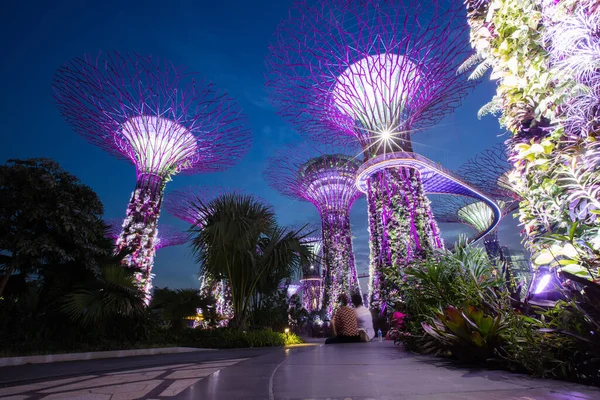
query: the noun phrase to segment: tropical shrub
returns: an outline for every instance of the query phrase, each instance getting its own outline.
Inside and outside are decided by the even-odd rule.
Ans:
[[[566,300],[549,309],[530,309],[529,316],[522,313],[527,307],[514,308],[508,287],[494,268],[485,264],[479,256],[479,248],[458,242],[454,253],[446,251],[439,253],[437,259],[425,262],[406,271],[407,279],[403,288],[404,301],[401,310],[407,314],[406,333],[399,338],[409,350],[454,357],[462,360],[486,362],[515,371],[526,372],[542,377],[557,378],[592,384],[600,384],[600,286],[583,276],[562,272],[565,281],[561,289]]]
[[[430,323],[423,322],[422,326],[426,333],[435,339],[440,346],[435,346],[439,351],[450,350],[454,356],[478,360],[486,360],[493,357],[502,343],[502,332],[505,326],[501,312],[494,316],[485,314],[484,311],[472,306],[465,306],[461,309],[451,306],[446,307],[433,318]]]
[[[235,318],[230,323],[231,327],[242,329],[246,328],[248,315],[252,306],[252,302],[266,278],[274,277],[273,282],[279,283],[278,278],[300,273],[301,266],[312,261],[312,254],[310,246],[306,244],[307,233],[278,225],[272,208],[251,196],[233,193],[223,195],[208,203],[198,202],[195,206],[199,215],[202,215],[201,221],[192,228],[192,246],[203,274],[207,273],[217,279],[225,278],[231,286],[231,296]]]
[[[172,330],[180,330],[186,327],[188,323],[188,318],[196,316],[198,308],[202,310],[202,314],[205,318],[210,315],[214,309],[215,301],[212,297],[203,297],[198,289],[181,289],[173,290],[166,287],[162,288],[155,287],[153,293],[152,300],[150,304],[150,308],[157,311],[161,317],[163,321],[167,322]]]

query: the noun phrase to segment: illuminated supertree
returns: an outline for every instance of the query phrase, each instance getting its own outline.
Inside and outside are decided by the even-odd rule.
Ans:
[[[139,284],[148,294],[151,287],[150,277],[155,251],[156,229],[165,184],[178,172],[192,173],[220,171],[233,165],[250,146],[251,133],[243,126],[238,105],[225,94],[219,92],[209,83],[196,82],[193,75],[169,62],[150,57],[113,52],[95,57],[76,58],[57,70],[53,83],[55,97],[60,112],[75,130],[91,142],[116,156],[132,162],[136,168],[136,186],[128,206],[122,232],[117,242],[117,251],[127,247],[132,252],[123,262],[126,267],[135,268]]]
[[[165,198],[165,209],[172,215],[183,221],[188,223],[192,226],[201,226],[204,219],[197,206],[201,203],[206,204],[218,197],[232,191],[221,187],[205,187],[190,186],[169,192]],[[204,295],[210,295],[216,300],[216,311],[221,320],[220,325],[225,326],[233,317],[233,306],[231,302],[231,290],[230,286],[226,280],[203,274],[200,279],[200,292]]]
[[[323,278],[321,269],[322,249],[322,236],[308,236],[306,240],[311,249],[311,252],[314,258],[313,262],[303,266],[302,271],[301,287],[302,291],[302,304],[305,309],[310,312],[321,310],[323,297]]]
[[[467,225],[471,227],[477,231],[478,235],[484,234],[483,239],[484,246],[491,262],[495,264],[497,260],[503,261],[503,257],[496,227],[490,231],[489,228],[494,222],[494,212],[492,208],[484,202],[463,197],[449,196],[436,196],[432,198],[432,208],[437,221],[444,223],[459,223]],[[501,201],[497,201],[497,204],[503,212],[503,216],[506,215],[508,203]]]
[[[265,173],[265,177],[269,185],[288,197],[304,200],[312,203],[320,212],[322,227],[322,261],[324,293],[322,305],[330,316],[339,294],[360,291],[355,265],[350,224],[350,209],[360,194],[355,185],[355,176],[360,163],[351,156],[346,149],[323,146],[317,147],[306,143],[298,146],[287,146],[270,159]]]
[[[383,310],[387,301],[393,297],[393,289],[382,275],[382,270],[396,270],[399,277],[404,267],[426,256],[443,245],[425,193],[430,192],[452,193],[457,189],[455,180],[431,162],[412,153],[411,134],[436,124],[456,107],[475,83],[455,72],[470,53],[464,14],[460,2],[435,1],[325,0],[313,5],[301,0],[293,6],[289,18],[280,24],[268,58],[268,83],[274,104],[282,115],[315,140],[328,141],[359,142],[363,149],[365,162],[358,171],[357,182],[359,190],[367,193],[371,252],[370,279],[370,308]]]
[[[183,244],[188,241],[188,237],[187,233],[176,228],[170,225],[160,224],[157,228],[157,236],[154,245],[156,250],[166,247],[174,246]],[[119,219],[109,219],[104,221],[108,226],[107,237],[114,240],[115,242],[119,239],[122,229],[123,220]]]
[[[501,144],[496,144],[480,153],[459,167],[459,173],[468,181],[492,196],[501,210],[503,217],[514,211],[518,206],[520,198],[512,189],[508,177],[511,168],[505,146]],[[483,202],[473,199],[450,196],[436,196],[433,207],[436,218],[439,222],[453,222],[466,224],[475,229],[480,235],[485,233],[483,240],[486,251],[491,260],[503,259],[497,229],[489,230],[494,218],[493,209]]]

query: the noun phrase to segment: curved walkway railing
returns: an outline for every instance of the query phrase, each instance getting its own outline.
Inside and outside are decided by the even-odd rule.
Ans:
[[[367,182],[370,176],[382,170],[393,167],[407,167],[418,171],[422,183],[426,194],[437,194],[458,195],[473,198],[484,202],[492,209],[494,216],[493,220],[489,227],[484,231],[480,232],[473,240],[474,243],[479,240],[496,227],[500,221],[502,216],[502,212],[498,205],[486,194],[479,189],[463,181],[457,174],[426,158],[416,153],[404,152],[395,152],[380,155],[369,160],[362,165],[357,172],[356,185],[361,192],[366,193],[368,187]]]

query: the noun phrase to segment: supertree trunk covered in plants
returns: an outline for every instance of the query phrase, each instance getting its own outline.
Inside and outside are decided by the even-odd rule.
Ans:
[[[306,244],[310,246],[313,259],[309,264],[303,266],[302,271],[301,287],[302,293],[302,306],[309,312],[316,312],[321,311],[322,307],[323,293],[323,280],[321,272],[321,267],[323,259],[323,246],[322,235],[314,236],[311,234],[306,240]],[[307,229],[316,233],[319,231],[312,226]]]
[[[223,194],[233,192],[221,187],[208,187],[188,186],[168,193],[165,197],[165,209],[172,215],[192,226],[200,227],[203,223],[204,218],[200,211],[201,205],[205,205]],[[200,292],[204,295],[212,296],[216,302],[216,309],[219,320],[219,326],[227,326],[228,322],[234,317],[231,295],[231,288],[227,279],[211,276],[204,273],[200,279]]]
[[[349,215],[351,207],[360,194],[355,185],[355,175],[359,165],[349,149],[339,149],[333,146],[323,146],[318,147],[305,143],[298,146],[288,146],[275,155],[270,161],[265,172],[265,178],[270,185],[286,196],[311,202],[319,210],[322,227],[322,263],[324,292],[323,297],[323,306],[327,314],[331,315],[339,294],[360,291],[355,264]]]
[[[154,245],[156,251],[162,248],[167,247],[180,245],[186,243],[188,240],[188,236],[186,232],[178,229],[170,225],[160,224],[158,226],[158,233]],[[123,219],[113,218],[112,219],[104,220],[108,227],[107,232],[107,237],[115,241],[116,242],[121,235]]]
[[[156,238],[156,231],[165,184],[177,173],[211,172],[226,169],[235,163],[250,146],[251,133],[243,126],[239,108],[228,96],[215,90],[212,84],[196,82],[193,75],[158,58],[112,52],[94,57],[76,58],[58,70],[53,83],[56,102],[61,113],[74,128],[91,142],[117,156],[133,163],[136,167],[137,183],[127,208],[123,229],[117,242],[117,253],[127,249],[129,254],[123,261],[124,266],[135,269],[140,286],[145,290],[148,301]]]
[[[389,266],[408,266],[416,259],[423,259],[436,248],[443,246],[438,227],[431,210],[429,200],[425,195],[418,175],[415,170],[408,168],[384,169],[370,177],[368,189],[368,209],[370,237],[372,241],[369,288],[370,297],[369,304],[372,309],[379,309],[383,306],[382,302],[395,296],[394,289],[381,274]]]
[[[371,309],[383,310],[392,293],[378,293],[400,277],[404,268],[419,261],[442,243],[419,177],[396,161],[410,158],[412,134],[434,125],[455,108],[474,84],[456,73],[456,69],[469,54],[463,11],[458,3],[432,0],[426,1],[326,0],[315,4],[304,1],[297,2],[291,9],[289,18],[280,24],[267,59],[268,83],[273,101],[279,112],[312,139],[324,142],[359,143],[362,147],[365,164],[385,158],[370,169],[368,195],[371,242]]]
[[[218,321],[217,326],[222,327],[226,327],[234,316],[234,312],[231,295],[231,287],[226,279],[219,279],[206,274],[201,277],[200,292],[203,297],[207,297],[209,296],[215,299],[215,304]]]

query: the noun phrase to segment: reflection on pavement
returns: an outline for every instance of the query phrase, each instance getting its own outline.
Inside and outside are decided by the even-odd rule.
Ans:
[[[91,400],[126,400],[164,398],[175,396],[202,379],[222,369],[246,360],[245,358],[220,360],[199,363],[190,363],[129,370],[117,372],[96,374],[34,383],[4,388],[0,388],[0,400],[16,400],[39,399],[55,400],[66,399]]]

